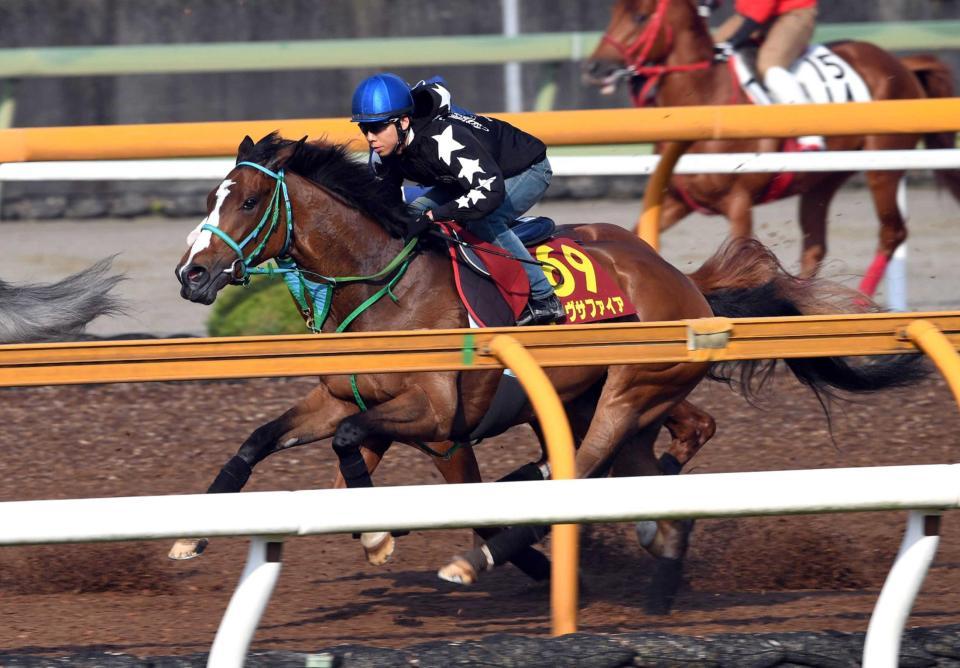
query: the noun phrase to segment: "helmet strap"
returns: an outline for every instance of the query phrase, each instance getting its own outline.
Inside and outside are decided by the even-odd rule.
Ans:
[[[406,145],[406,141],[409,130],[412,125],[408,126],[407,130],[404,130],[402,126],[402,117],[400,117],[395,120],[395,125],[397,132],[398,138],[397,151],[401,150],[401,147]]]

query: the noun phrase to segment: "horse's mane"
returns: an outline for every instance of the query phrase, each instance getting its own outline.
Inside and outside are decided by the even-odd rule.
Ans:
[[[283,168],[310,180],[328,190],[384,227],[391,235],[399,237],[403,235],[410,215],[398,193],[388,192],[383,182],[375,177],[366,165],[353,159],[347,146],[343,144],[332,144],[322,139],[301,144]],[[256,143],[241,159],[267,166],[278,151],[296,142],[279,136],[278,132],[272,132]]]

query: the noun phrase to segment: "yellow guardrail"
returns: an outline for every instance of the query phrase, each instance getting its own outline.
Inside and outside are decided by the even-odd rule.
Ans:
[[[792,137],[808,134],[833,135],[941,132],[955,130],[960,124],[960,98],[884,101],[835,105],[793,105],[787,113],[771,113],[770,107],[743,105],[564,111],[492,114],[536,135],[550,146],[629,143],[669,140],[688,141],[731,138]],[[358,131],[346,118],[313,119],[33,128],[0,129],[0,162],[233,156],[244,134],[257,138],[275,130],[290,138],[326,136],[331,142],[360,142]]]
[[[715,318],[681,321],[511,328],[432,330],[363,333],[5,345],[0,346],[0,387],[100,383],[164,381],[366,373],[493,369],[505,367],[490,350],[494,337],[507,333],[527,349],[537,364],[543,367],[884,354],[914,352],[918,349],[905,332],[913,320],[926,320],[942,332],[951,346],[960,348],[960,311],[734,319]]]

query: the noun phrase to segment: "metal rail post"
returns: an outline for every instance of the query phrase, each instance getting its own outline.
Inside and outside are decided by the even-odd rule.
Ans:
[[[863,668],[897,668],[902,634],[913,603],[932,562],[939,543],[940,514],[921,511],[910,511],[907,526],[899,552],[883,586],[869,623],[864,645]]]
[[[256,536],[251,538],[247,562],[238,585],[231,598],[212,645],[207,664],[208,668],[238,668],[243,666],[252,639],[275,586],[281,568],[282,542],[276,538]]]
[[[557,393],[543,370],[525,348],[510,335],[497,335],[490,342],[490,351],[515,373],[534,409],[542,428],[553,480],[570,480],[576,476],[573,439],[567,416]],[[577,524],[559,524],[552,527],[551,606],[553,636],[577,632],[579,537]]]
[[[648,181],[644,194],[643,209],[637,226],[638,236],[659,252],[659,228],[664,194],[667,190],[674,168],[680,158],[693,142],[676,141],[666,143],[663,152],[655,170]]]

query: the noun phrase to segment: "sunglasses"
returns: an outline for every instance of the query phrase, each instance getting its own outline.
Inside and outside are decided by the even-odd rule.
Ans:
[[[376,135],[381,133],[389,126],[396,122],[397,119],[387,119],[389,120],[374,122],[362,122],[358,124],[361,133],[365,135],[371,133]]]

